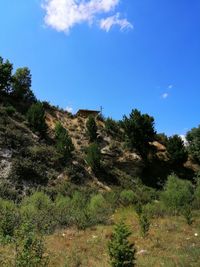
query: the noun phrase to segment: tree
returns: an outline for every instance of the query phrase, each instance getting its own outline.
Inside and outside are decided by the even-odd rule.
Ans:
[[[141,112],[136,109],[134,111],[133,109],[129,117],[124,116],[122,123],[121,123],[127,137],[128,145],[130,149],[134,149],[135,148],[140,154],[143,158],[146,158],[148,151],[149,146],[149,142],[153,141],[155,136],[154,123],[154,118],[150,116],[147,114],[141,114]]]
[[[120,135],[120,130],[119,123],[111,118],[107,118],[105,121],[105,131],[112,136],[116,136],[115,137]]]
[[[200,162],[200,125],[196,128],[194,128],[189,131],[186,136],[186,138],[188,142],[188,149],[189,153],[195,161],[196,160],[199,164]]]
[[[86,154],[86,161],[90,167],[91,167],[94,172],[98,171],[100,169],[101,161],[101,153],[97,144],[96,143],[92,143],[87,149]]]
[[[31,89],[31,75],[30,70],[26,67],[24,68],[18,68],[13,76],[12,81],[12,87],[13,91],[12,93],[14,98],[18,100],[24,101],[32,103],[35,102],[36,99]]]
[[[12,74],[13,66],[8,60],[4,62],[3,58],[1,56],[0,59],[0,94],[5,93],[9,93],[11,88]]]
[[[56,147],[58,152],[61,154],[62,154],[63,158],[66,159],[70,158],[71,154],[74,149],[74,146],[70,137],[66,129],[62,126],[60,122],[59,122],[56,124],[55,131]]]
[[[46,133],[47,127],[45,120],[45,111],[41,102],[37,102],[36,104],[32,104],[32,105],[29,109],[27,113],[27,118],[29,123],[31,127],[34,131],[38,131],[40,134],[44,135]]]
[[[171,164],[177,166],[175,165],[180,165],[186,162],[188,155],[184,145],[184,143],[180,136],[176,135],[169,137],[167,144],[167,151],[168,151]]]
[[[89,117],[86,123],[87,131],[90,141],[93,142],[97,139],[97,127],[95,119],[93,116],[89,116]]]
[[[135,265],[135,258],[136,250],[133,243],[129,243],[128,238],[131,234],[131,233],[127,227],[123,222],[121,222],[115,226],[114,232],[111,239],[108,244],[108,249],[110,257],[111,266],[116,267],[134,267]]]

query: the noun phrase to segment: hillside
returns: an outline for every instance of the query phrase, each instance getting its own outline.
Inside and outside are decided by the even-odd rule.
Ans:
[[[0,253],[0,266],[13,267],[67,266],[74,267],[80,266],[91,267],[110,266],[112,260],[125,261],[130,257],[130,267],[136,261],[138,266],[200,266],[199,249],[200,169],[200,127],[190,130],[187,134],[187,145],[178,134],[167,138],[166,134],[156,132],[154,118],[135,109],[118,121],[105,117],[101,114],[93,116],[74,115],[60,108],[38,100],[31,89],[31,75],[28,68],[17,69],[15,74],[12,73],[12,65],[1,58],[0,63]],[[113,266],[127,266],[122,262]]]
[[[154,178],[163,176],[164,180],[171,170],[167,170],[169,161],[165,146],[156,141],[151,143],[152,152],[149,155],[148,167],[144,162],[141,157],[136,151],[132,152],[125,147],[125,142],[119,138],[109,134],[105,129],[105,123],[101,118],[96,120],[98,128],[98,141],[101,152],[102,168],[99,173],[94,173],[85,161],[85,148],[89,146],[89,139],[86,126],[87,118],[73,115],[69,113],[46,104],[45,105],[45,119],[48,127],[46,139],[41,139],[38,133],[32,131],[27,121],[25,116],[16,111],[9,113],[9,109],[2,103],[0,107],[1,117],[0,140],[1,155],[0,171],[1,184],[4,190],[19,191],[24,194],[32,188],[42,186],[53,187],[63,182],[70,182],[80,186],[87,186],[101,190],[110,190],[112,186],[119,185],[123,187],[129,187],[130,184],[134,184],[134,180],[139,177],[148,183],[148,179],[152,179],[151,174]],[[75,149],[68,163],[64,165],[60,163],[54,147],[55,127],[57,122],[61,123],[63,127],[67,129],[74,145]],[[17,175],[16,170],[20,172],[24,168],[24,177],[19,177],[20,183],[16,180],[10,179],[13,174]],[[191,170],[191,164],[189,164],[187,171]],[[156,168],[152,167],[156,164]],[[163,167],[166,169],[164,173]],[[148,169],[148,176],[146,173]]]

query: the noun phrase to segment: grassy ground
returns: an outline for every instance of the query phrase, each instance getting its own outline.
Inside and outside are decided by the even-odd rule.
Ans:
[[[151,223],[151,228],[149,234],[145,239],[141,237],[137,216],[132,208],[118,210],[112,218],[116,222],[123,218],[130,227],[133,233],[131,241],[135,242],[137,249],[137,266],[146,266],[151,267],[164,266],[168,267],[177,266],[181,266],[186,267],[193,266],[200,267],[200,220],[196,214],[195,222],[192,226],[188,226],[185,222],[184,218],[180,217],[171,217],[155,219]],[[107,251],[107,243],[110,238],[112,232],[113,226],[99,226],[83,231],[76,231],[75,229],[71,229],[57,233],[47,238],[47,244],[49,252],[51,256],[51,266],[67,266],[74,267],[78,266],[89,267],[105,267],[110,266]],[[199,236],[194,236],[196,232]]]
[[[156,219],[151,221],[151,226],[149,234],[146,238],[141,238],[137,215],[132,208],[127,208],[125,209],[119,209],[113,216],[113,221],[116,222],[123,218],[129,226],[133,233],[130,240],[135,243],[137,250],[137,266],[141,267],[145,266],[152,267],[158,267],[162,266],[169,267],[179,266],[184,267],[200,267],[200,213],[194,215],[195,220],[192,226],[188,226],[183,217],[169,217]],[[58,231],[52,235],[46,237],[46,244],[50,260],[50,266],[63,267],[76,267],[80,266],[85,267],[105,267],[110,266],[107,250],[107,243],[111,236],[113,225],[108,226],[99,226],[83,231],[78,231],[72,228],[61,231]],[[5,247],[0,247],[0,254],[7,254],[7,259],[13,256],[13,250]]]

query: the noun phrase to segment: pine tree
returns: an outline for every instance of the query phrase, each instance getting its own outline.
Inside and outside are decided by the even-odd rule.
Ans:
[[[31,127],[34,131],[38,131],[41,135],[44,135],[46,132],[47,126],[45,120],[45,111],[43,107],[43,104],[39,102],[36,102],[38,103],[32,105],[29,109],[27,113],[27,118],[29,123]]]
[[[89,116],[89,117],[86,123],[87,131],[90,141],[92,142],[96,141],[97,137],[97,127],[95,119],[93,116]]]
[[[121,222],[115,226],[114,232],[112,237],[108,244],[108,248],[110,257],[111,266],[116,267],[134,267],[135,265],[135,258],[136,250],[133,243],[129,243],[128,238],[131,234],[131,233],[127,227],[123,222]]]
[[[73,150],[74,150],[74,146],[70,137],[66,129],[62,126],[60,122],[59,121],[56,125],[55,129],[56,147],[58,152],[62,155],[65,160],[69,158],[70,157]]]
[[[87,148],[86,161],[90,167],[91,167],[94,172],[99,170],[100,169],[101,161],[101,153],[97,144],[95,143],[93,143]]]

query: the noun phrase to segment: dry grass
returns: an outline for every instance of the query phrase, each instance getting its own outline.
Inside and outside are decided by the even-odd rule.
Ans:
[[[171,217],[152,220],[151,227],[148,237],[144,239],[140,236],[140,232],[137,215],[135,213],[132,208],[116,211],[113,217],[114,221],[116,222],[123,218],[130,227],[133,233],[131,239],[135,244],[137,248],[137,266],[157,267],[162,266],[170,267],[171,266],[196,267],[200,266],[200,238],[195,236],[195,233],[200,234],[200,220],[196,218],[195,222],[192,226],[188,226],[182,217]],[[97,227],[83,231],[78,231],[74,229],[58,232],[47,238],[47,245],[51,258],[51,266],[58,266],[62,267],[67,266],[73,267],[77,266],[90,267],[106,267],[110,266],[107,251],[107,243],[110,238],[112,231],[112,226],[97,226]]]
[[[141,237],[137,216],[132,207],[131,208],[117,210],[113,216],[113,221],[117,222],[123,218],[132,230],[131,241],[135,243],[137,250],[137,266],[142,267],[158,267],[162,266],[167,267],[173,267],[177,266],[188,267],[200,267],[200,213],[195,214],[195,220],[192,226],[188,226],[182,217],[171,217],[154,219],[151,223],[151,226],[149,234],[145,239]],[[113,225],[107,226],[99,226],[88,229],[84,231],[79,231],[74,228],[67,229],[62,231],[58,231],[52,235],[46,237],[46,244],[50,260],[50,267],[76,267],[80,266],[85,267],[109,267],[109,260],[107,250],[107,243],[111,236]],[[8,259],[13,257],[13,249],[9,247],[0,247],[0,255],[4,255]],[[194,236],[196,232],[199,236]]]

